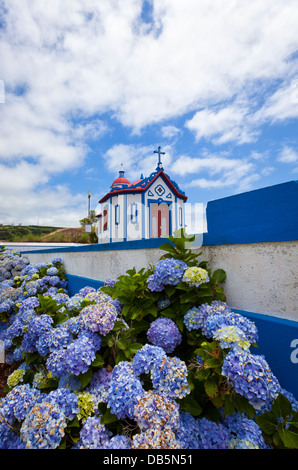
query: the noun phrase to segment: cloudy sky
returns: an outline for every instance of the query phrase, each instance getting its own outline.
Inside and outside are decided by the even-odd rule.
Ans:
[[[77,227],[79,219],[87,215],[89,188],[93,210],[117,176],[120,164],[124,163],[125,175],[131,182],[155,170],[157,159],[153,152],[160,145],[166,153],[163,158],[164,171],[188,194],[190,203],[202,203],[238,193],[298,179],[298,39],[297,28],[298,0],[106,0],[1,0],[0,5],[0,223],[31,224]]]

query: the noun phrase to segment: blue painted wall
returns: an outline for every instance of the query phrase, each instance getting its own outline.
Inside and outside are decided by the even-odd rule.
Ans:
[[[268,316],[234,309],[235,312],[247,317],[251,320],[255,322],[259,335],[258,348],[251,348],[252,353],[258,355],[264,355],[272,371],[279,381],[281,386],[292,393],[298,400],[298,363],[293,362],[293,356],[295,356],[295,348],[291,347],[292,340],[298,339],[298,322]],[[297,355],[298,358],[298,350]]]
[[[68,286],[68,292],[69,296],[72,296],[79,292],[80,289],[87,286],[89,287],[93,287],[96,289],[100,288],[100,287],[105,283],[100,281],[83,277],[78,276],[69,274],[67,274]]]
[[[293,181],[256,190],[209,202],[207,205],[207,231],[209,232],[204,234],[204,245],[214,245],[248,243],[269,242],[298,240],[298,181]]]

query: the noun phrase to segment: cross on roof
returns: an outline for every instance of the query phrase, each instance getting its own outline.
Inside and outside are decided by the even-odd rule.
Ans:
[[[158,161],[157,170],[159,170],[163,169],[162,166],[161,159],[161,155],[163,155],[166,153],[161,151],[161,147],[159,145],[158,150],[156,150],[153,152],[158,154]]]

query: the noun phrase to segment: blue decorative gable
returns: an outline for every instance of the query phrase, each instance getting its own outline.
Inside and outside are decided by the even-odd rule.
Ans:
[[[162,196],[165,192],[165,188],[160,184],[156,186],[155,191],[158,196]]]

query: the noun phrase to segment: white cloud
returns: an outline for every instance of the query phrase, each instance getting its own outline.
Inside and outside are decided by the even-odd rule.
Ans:
[[[289,84],[287,80],[275,93],[273,93],[261,108],[255,115],[255,119],[257,123],[266,121],[269,122],[276,122],[298,117],[298,100],[295,99],[295,88],[292,84],[296,82],[292,80]]]
[[[34,192],[26,188],[22,190],[21,199],[19,193],[12,191],[8,191],[5,196],[5,203],[1,209],[0,223],[13,223],[32,224],[67,227],[80,227],[79,221],[86,213],[86,196],[81,194],[72,194],[69,188],[61,185],[51,188],[45,187]]]
[[[180,156],[174,163],[171,169],[174,173],[182,176],[191,175],[193,179],[189,182],[184,184],[185,187],[198,187],[204,189],[220,188],[233,187],[237,189],[241,188],[247,190],[253,182],[259,179],[259,175],[257,174],[255,164],[244,159],[227,158],[223,156],[209,155],[202,158],[194,158],[187,156]],[[199,178],[195,178],[195,174],[201,174],[208,174]]]
[[[197,112],[192,119],[188,120],[185,125],[188,129],[194,132],[197,141],[201,139],[202,137],[209,138],[216,144],[222,144],[231,141],[235,141],[240,144],[250,142],[256,140],[256,130],[252,129],[250,125],[250,118],[248,114],[249,112],[247,108],[235,104],[216,110],[212,110],[207,108]]]
[[[141,174],[145,177],[149,176],[156,169],[158,160],[157,154],[154,153],[157,147],[120,144],[116,144],[108,150],[104,156],[104,158],[111,173],[114,174],[114,180],[117,176],[122,162],[125,172],[125,177],[131,182],[139,179]],[[161,149],[166,153],[162,157],[162,161],[165,171],[170,167],[172,156],[172,151],[171,146],[165,146]],[[110,185],[113,180],[112,178]]]
[[[169,125],[167,126],[163,126],[161,129],[161,133],[163,137],[170,139],[177,137],[178,137],[181,132],[181,130],[175,126],[173,125]]]
[[[277,158],[277,160],[283,163],[294,163],[298,162],[298,153],[296,150],[289,146],[285,145],[280,152]]]

